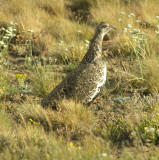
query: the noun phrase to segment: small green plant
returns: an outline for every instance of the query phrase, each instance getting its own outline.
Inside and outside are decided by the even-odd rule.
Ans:
[[[26,74],[16,74],[16,79],[18,83],[18,90],[21,92],[26,93],[31,92],[31,90],[25,82],[26,78]]]
[[[111,139],[114,143],[119,142],[117,141],[125,140],[129,138],[128,135],[130,134],[131,130],[130,126],[125,122],[123,116],[120,117],[122,118],[117,118],[115,122],[106,123],[102,128],[98,126],[95,128],[95,132],[97,132],[101,137],[102,138],[105,140]]]
[[[2,97],[6,95],[6,90],[8,86],[8,76],[9,75],[5,74],[0,73],[0,97]]]
[[[18,74],[17,73],[16,78],[20,87],[24,87],[24,83],[26,78],[26,74]]]
[[[143,141],[147,143],[151,143],[158,144],[159,138],[159,114],[157,110],[159,109],[155,109],[156,110],[154,111],[158,113],[152,113],[153,116],[151,116],[145,115],[145,119],[140,122],[138,127],[138,131]]]
[[[123,115],[121,118],[117,118],[117,120],[115,124],[108,124],[106,125],[106,129],[109,133],[110,138],[114,141],[112,142],[115,142],[120,141],[123,137],[123,139],[126,138],[124,139],[128,138],[125,136],[128,135],[130,131],[129,130],[129,129],[126,124],[123,120]]]
[[[71,71],[77,66],[73,64],[69,64],[66,69],[66,71],[70,72]]]

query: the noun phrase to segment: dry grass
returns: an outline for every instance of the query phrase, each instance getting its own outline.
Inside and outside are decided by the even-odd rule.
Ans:
[[[103,1],[97,1],[97,5],[96,3],[93,7],[91,7],[90,11],[94,21],[97,22],[106,21],[111,24],[113,24],[117,27],[118,31],[118,35],[114,39],[115,42],[113,46],[109,48],[114,50],[115,54],[117,52],[121,52],[126,54],[126,56],[131,53],[135,46],[134,47],[135,44],[130,41],[132,41],[129,32],[135,29],[139,29],[141,33],[142,32],[143,32],[148,35],[148,41],[147,41],[150,46],[153,44],[154,47],[155,45],[155,49],[159,49],[156,46],[156,39],[157,41],[155,31],[158,24],[158,20],[156,20],[156,16],[158,12],[158,5],[157,1],[153,1],[152,3],[147,1],[145,2],[139,1],[141,2],[129,5],[132,7],[128,7],[124,4],[119,1],[107,1],[101,0]],[[139,11],[135,5],[140,6],[140,10]],[[123,34],[123,29],[125,29],[125,27],[127,32]],[[156,12],[153,12],[152,8],[156,8]],[[130,23],[131,27],[129,28],[127,27]],[[114,9],[112,13],[112,5]],[[124,12],[124,14],[121,13]],[[141,22],[136,22],[139,21]]]
[[[151,59],[150,57],[146,59],[136,62],[133,72],[129,73],[128,80],[130,84],[131,82],[133,86],[134,84],[138,89],[142,89],[149,93],[154,93],[159,91],[159,84],[158,79],[159,77],[158,68],[159,70],[158,59],[159,61],[158,57],[154,56],[151,56]]]

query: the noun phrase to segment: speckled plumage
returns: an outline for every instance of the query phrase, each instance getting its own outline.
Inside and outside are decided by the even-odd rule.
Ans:
[[[108,24],[104,22],[101,22],[97,27],[94,36],[90,42],[90,45],[88,50],[78,67],[73,70],[72,71],[69,75],[64,78],[62,82],[53,89],[47,96],[42,99],[41,103],[43,107],[49,106],[51,107],[55,105],[57,100],[61,99],[62,98],[73,98],[83,103],[87,103],[91,102],[96,95],[100,92],[100,88],[105,84],[106,78],[106,74],[107,70],[106,67],[106,63],[102,58],[102,43],[104,35],[108,33],[111,29],[115,29],[115,27]]]

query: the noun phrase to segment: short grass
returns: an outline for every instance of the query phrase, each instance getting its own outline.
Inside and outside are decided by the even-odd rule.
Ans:
[[[125,0],[116,1],[104,0],[99,1],[95,0],[58,0],[36,1],[28,0],[12,0],[8,1],[0,0],[0,13],[1,17],[0,22],[0,159],[23,159],[62,160],[60,159],[83,160],[87,159],[96,160],[102,159],[111,160],[117,159],[126,160],[154,160],[159,159],[159,84],[159,53],[159,4],[157,0],[148,1],[136,0],[131,1]],[[108,71],[106,84],[98,98],[88,106],[83,105],[73,100],[64,99],[58,103],[57,110],[46,109],[42,108],[40,104],[41,98],[48,94],[56,85],[60,83],[65,76],[80,63],[89,46],[89,42],[94,32],[95,27],[100,21],[105,21],[115,26],[118,29],[103,39],[103,54],[106,59]]]

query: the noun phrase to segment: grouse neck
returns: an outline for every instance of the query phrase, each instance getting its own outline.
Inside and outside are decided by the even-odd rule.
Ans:
[[[102,46],[103,38],[105,34],[101,33],[103,32],[98,33],[100,32],[96,32],[93,38],[91,39],[89,48],[86,54],[81,62],[83,64],[89,63],[96,59],[101,57],[102,53]]]

